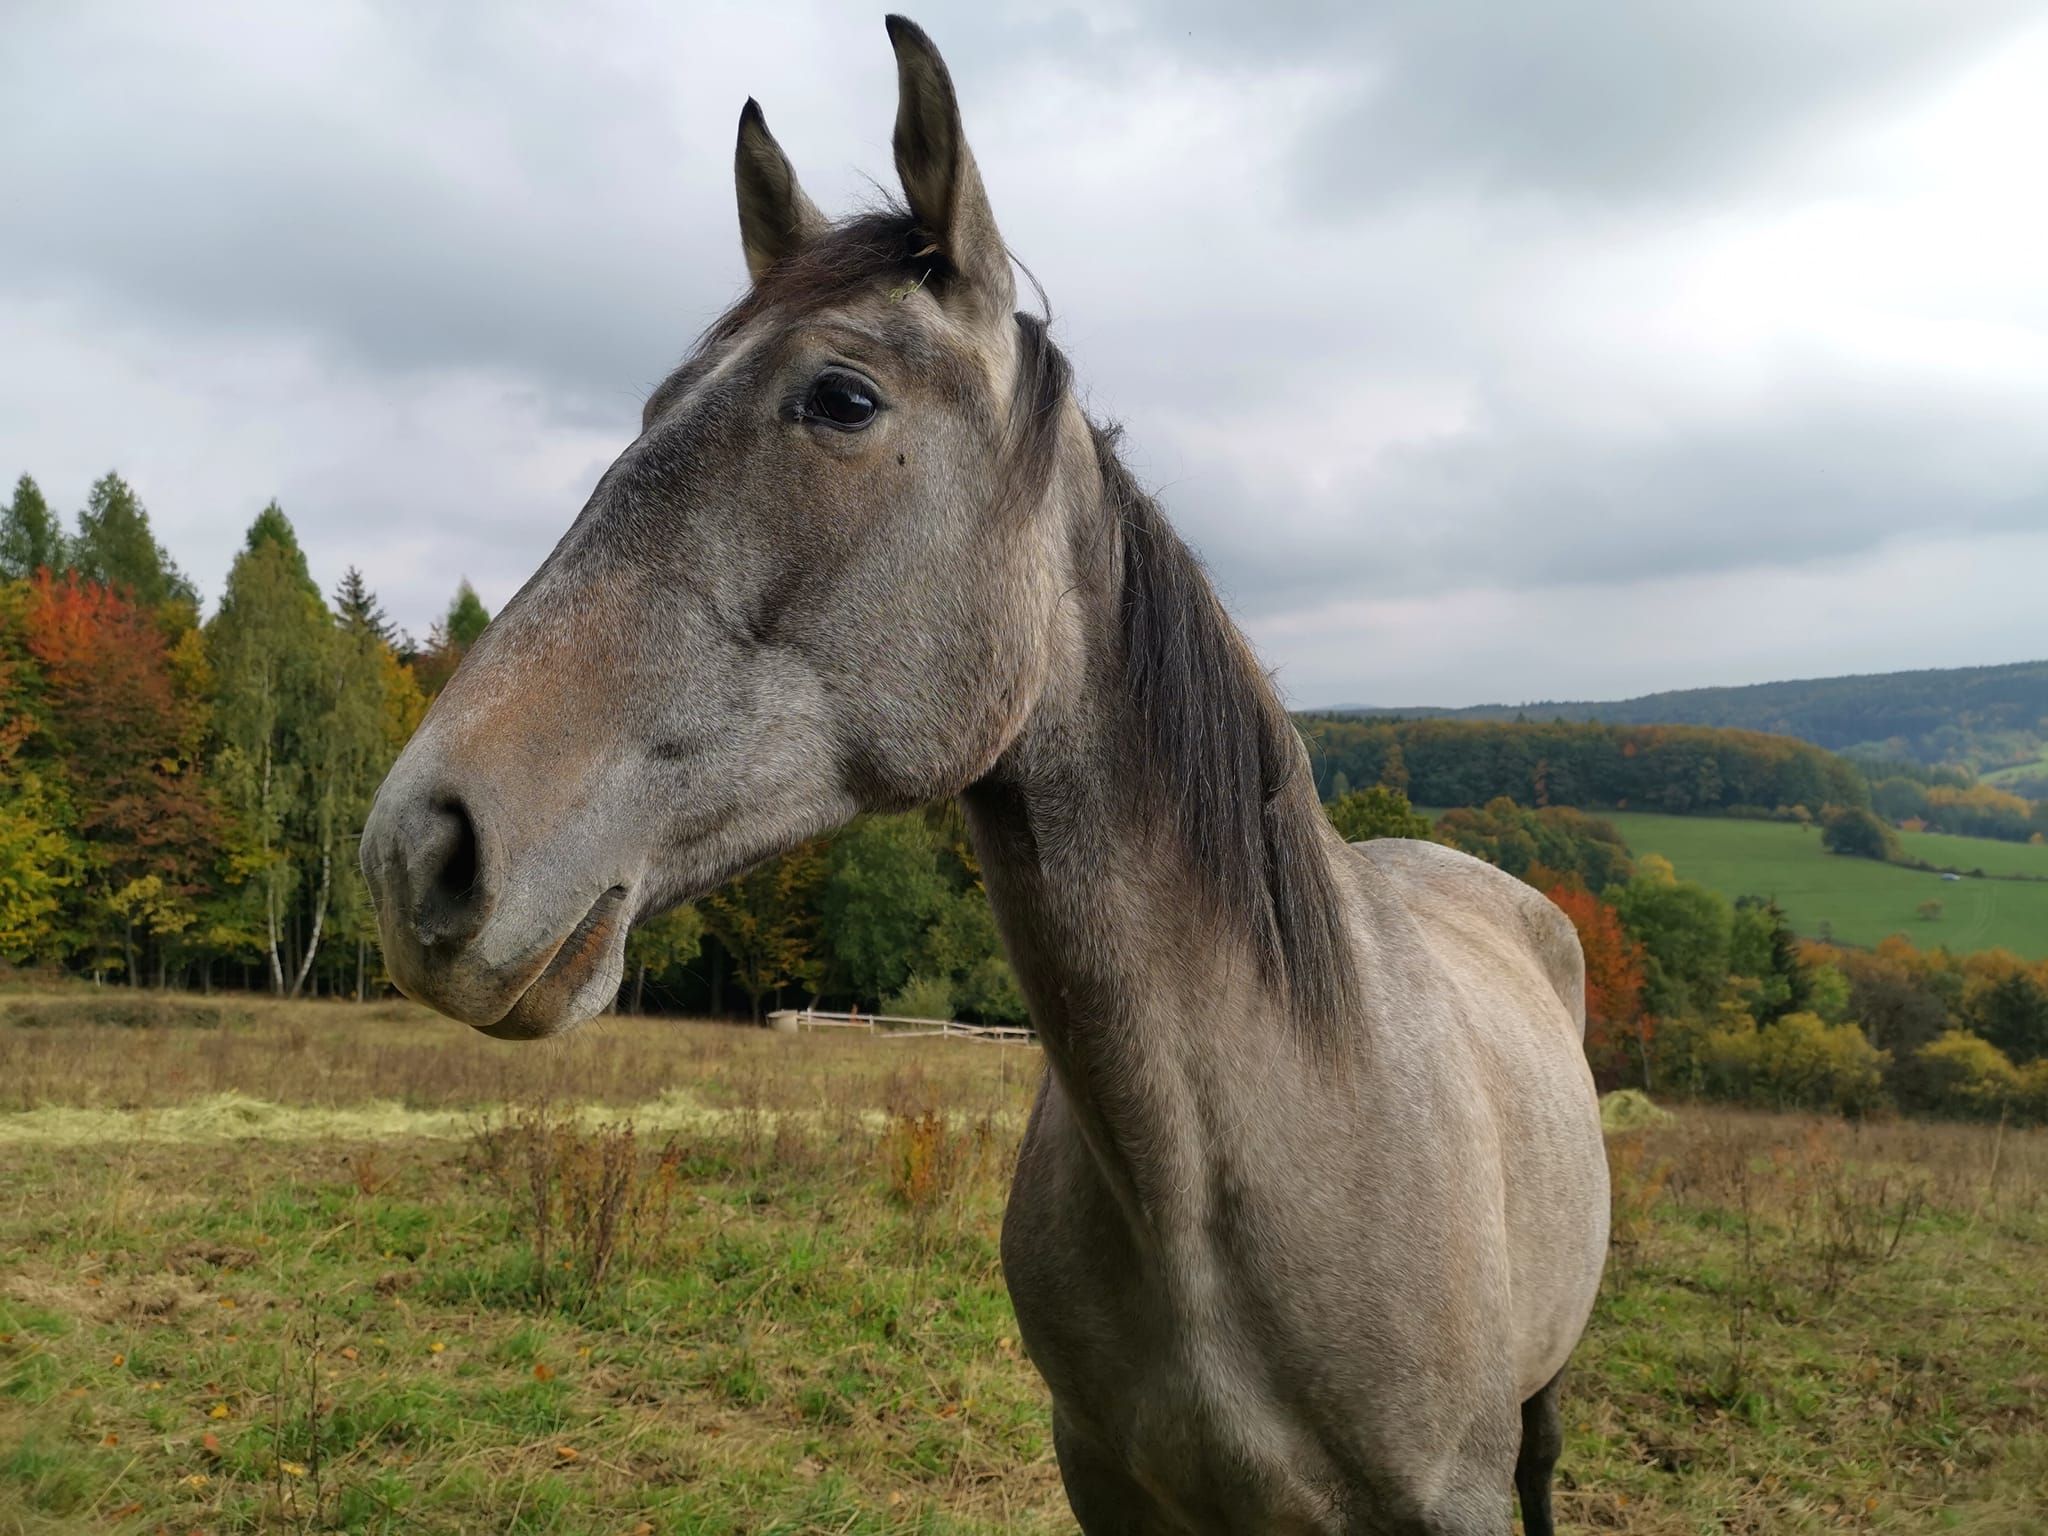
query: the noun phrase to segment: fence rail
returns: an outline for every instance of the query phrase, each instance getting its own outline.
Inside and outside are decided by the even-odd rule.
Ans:
[[[1024,1026],[966,1024],[957,1021],[874,1014],[830,1012],[807,1008],[800,1010],[776,1010],[767,1016],[771,1028],[790,1033],[827,1029],[864,1031],[878,1038],[891,1040],[941,1037],[978,1043],[1038,1045],[1036,1032]]]

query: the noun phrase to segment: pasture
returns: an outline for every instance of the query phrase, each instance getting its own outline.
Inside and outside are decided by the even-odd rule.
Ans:
[[[559,1044],[508,1047],[404,1005],[278,1004],[76,991],[0,1001],[0,1532],[206,1532],[1027,1533],[1071,1530],[1047,1439],[1044,1392],[1018,1347],[996,1255],[1003,1188],[1041,1061],[1027,1048],[776,1035],[716,1024],[608,1019]],[[2040,1532],[2048,1476],[2047,1135],[1687,1109],[1668,1122],[1610,1136],[1616,1233],[1605,1291],[1568,1387],[1559,1510],[1567,1529],[1648,1533],[1874,1531]]]
[[[1947,882],[1940,875],[1825,853],[1818,828],[1803,829],[1794,823],[1606,811],[1595,813],[1615,824],[1635,854],[1658,853],[1671,860],[1680,874],[1732,898],[1775,895],[1799,934],[1870,946],[1897,932],[1923,947],[1943,945],[1958,953],[2001,947],[2034,960],[2048,955],[2048,881],[1967,879]],[[1934,834],[1904,834],[1901,839],[1908,855],[1932,864],[2004,874],[2048,874],[2048,847]],[[1923,920],[1917,909],[1928,900],[1942,903],[1940,917]]]

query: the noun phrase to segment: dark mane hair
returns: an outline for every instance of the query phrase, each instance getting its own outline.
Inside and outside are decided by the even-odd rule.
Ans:
[[[1140,488],[1115,451],[1121,429],[1091,424],[1107,513],[1120,523],[1123,554],[1122,623],[1127,682],[1152,760],[1162,774],[1157,788],[1183,840],[1210,879],[1225,911],[1249,926],[1268,978],[1286,990],[1311,1047],[1326,1048],[1356,1024],[1357,972],[1320,826],[1322,817],[1304,746],[1252,652],[1220,604],[1200,562],[1173,530],[1155,500]]]
[[[1119,429],[1089,423],[1103,486],[1103,515],[1114,522],[1123,553],[1121,620],[1126,680],[1156,777],[1160,806],[1211,883],[1223,911],[1249,928],[1265,976],[1285,991],[1312,1047],[1326,1048],[1353,1025],[1357,988],[1355,962],[1344,928],[1339,894],[1322,845],[1321,814],[1303,744],[1251,651],[1221,606],[1201,565],[1116,455]],[[770,308],[810,309],[845,301],[878,284],[946,287],[958,275],[909,211],[891,206],[843,221],[772,268],[752,291],[706,330],[704,343],[724,339]],[[1019,353],[998,501],[991,515],[1019,515],[1041,499],[1052,477],[1072,369],[1040,316],[1018,313]]]

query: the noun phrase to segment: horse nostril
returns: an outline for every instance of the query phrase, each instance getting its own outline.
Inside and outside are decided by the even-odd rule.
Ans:
[[[416,928],[422,943],[461,944],[472,938],[482,925],[488,904],[476,825],[464,802],[452,796],[435,801],[421,818],[410,860],[415,897],[414,912]]]
[[[449,902],[458,904],[466,902],[474,890],[478,873],[478,844],[473,820],[460,800],[451,799],[436,807],[436,852],[439,856],[439,867],[433,874],[432,887],[434,894]]]

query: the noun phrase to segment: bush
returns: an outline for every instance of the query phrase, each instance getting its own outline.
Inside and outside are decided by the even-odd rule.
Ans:
[[[954,1016],[954,998],[952,985],[947,979],[913,974],[901,989],[884,1002],[884,1013],[901,1017],[950,1021]]]
[[[1895,832],[1868,810],[1851,807],[1832,807],[1823,817],[1823,846],[1826,851],[1843,855],[1889,862],[1900,858],[1900,847]]]
[[[1997,1118],[2023,1100],[2021,1076],[1996,1045],[1963,1031],[1951,1029],[1916,1052],[1915,1060],[1920,1069],[1914,1085],[1926,1108],[1973,1118]]]
[[[1709,1082],[1721,1096],[1762,1101],[1780,1108],[1832,1109],[1858,1116],[1883,1104],[1883,1075],[1889,1054],[1872,1046],[1854,1023],[1830,1025],[1811,1012],[1794,1012],[1761,1029],[1745,1017],[1715,1030],[1705,1042]]]
[[[1014,973],[1005,959],[999,955],[988,955],[974,965],[961,982],[957,998],[958,1005],[988,1023],[1023,1023],[1029,1015]]]
[[[1674,1118],[1671,1113],[1657,1106],[1648,1095],[1637,1089],[1622,1089],[1603,1095],[1600,1100],[1600,1115],[1603,1131],[1613,1134],[1641,1130],[1668,1123]]]

